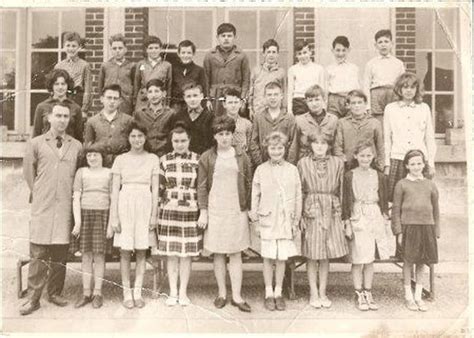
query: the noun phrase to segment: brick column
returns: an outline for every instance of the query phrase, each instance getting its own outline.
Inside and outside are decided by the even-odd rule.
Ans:
[[[312,49],[314,49],[315,45],[315,23],[314,8],[294,8],[293,12],[294,18],[294,38],[293,43],[296,43],[296,41],[303,40],[309,42]],[[296,58],[294,56],[294,62],[296,62]]]
[[[93,112],[97,112],[101,109],[101,104],[99,100],[100,94],[98,91],[98,78],[101,64],[103,63],[103,52],[104,38],[103,34],[104,28],[104,8],[86,8],[85,36],[86,40],[86,61],[90,63],[92,70],[92,92],[93,100],[91,109]]]
[[[395,15],[396,28],[395,35],[395,55],[404,62],[407,70],[414,73],[415,71],[415,58],[416,36],[416,32],[415,28],[416,18],[415,14],[416,8],[396,8]]]
[[[142,59],[144,55],[143,52],[143,45],[144,39],[148,34],[148,8],[125,8],[125,37],[127,40],[128,46],[127,44],[128,49],[127,58],[132,61],[138,61]]]

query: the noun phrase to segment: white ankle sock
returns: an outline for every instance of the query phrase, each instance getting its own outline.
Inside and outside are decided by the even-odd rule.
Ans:
[[[140,299],[142,294],[142,289],[140,288],[135,288],[134,287],[133,292],[134,299]]]
[[[414,297],[416,301],[417,301],[421,300],[422,296],[422,288],[423,288],[421,283],[416,283],[415,289],[415,293]]]
[[[413,300],[413,294],[411,289],[411,285],[404,285],[405,293],[405,299],[408,300]]]
[[[274,297],[274,294],[273,289],[270,285],[270,287],[265,287],[265,298]]]
[[[129,300],[132,299],[132,289],[128,287],[123,287],[123,296],[125,300]]]
[[[281,297],[282,295],[282,287],[280,286],[276,286],[275,289],[274,293],[275,297]]]

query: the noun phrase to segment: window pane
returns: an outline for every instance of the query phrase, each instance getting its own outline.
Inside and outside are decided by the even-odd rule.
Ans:
[[[435,68],[435,89],[438,91],[454,91],[454,53],[436,53]]]
[[[35,27],[32,30],[32,48],[58,48],[58,15],[56,12],[42,11],[36,11],[32,13],[32,27]]]
[[[0,48],[5,49],[14,49],[16,46],[16,12],[12,11],[4,11],[0,10],[0,20],[2,29],[0,29]]]
[[[15,101],[15,97],[10,94],[12,93],[8,93],[0,92],[0,103],[1,101],[0,110],[0,124],[3,126],[7,126],[9,131],[14,129],[14,113]]]
[[[15,89],[15,52],[2,52],[1,63],[1,78],[0,89]]]
[[[416,23],[418,27],[424,27],[424,29],[418,29],[416,32],[416,49],[432,49],[432,23],[434,11],[432,9],[422,8],[416,8]]]
[[[456,44],[457,40],[456,38],[457,8],[448,8],[440,9],[442,8],[433,11],[436,17],[435,32],[435,45],[437,49],[454,49],[453,44]]]
[[[423,102],[424,102],[429,106],[431,111],[432,111],[432,96],[431,94],[427,94],[423,96]]]
[[[260,10],[260,46],[257,47],[261,49],[264,42],[269,39],[275,39],[278,43],[281,49],[285,50],[288,49],[288,39],[290,28],[289,24],[291,19],[291,9],[286,10]]]
[[[435,125],[436,126],[435,131],[437,133],[445,133],[447,127],[453,126],[454,113],[453,106],[453,95],[435,95],[435,104],[436,108],[435,119],[436,120]]]
[[[38,104],[47,99],[50,95],[47,93],[31,93],[31,100],[30,117],[30,121],[32,126],[34,123],[34,116],[35,110]]]
[[[64,32],[77,32],[84,40],[85,34],[85,9],[76,9],[72,10],[67,10],[62,13],[62,25],[61,30],[64,34]],[[86,45],[87,48],[87,42]]]
[[[196,53],[194,59],[193,58],[194,63],[202,67],[203,66],[203,62],[205,55],[208,52],[206,51],[199,51],[197,52]]]
[[[159,8],[161,9],[154,10],[150,12],[149,23],[149,34],[158,36],[164,44],[172,44],[176,46],[182,39],[182,10],[170,10],[166,8]]]
[[[31,66],[32,64],[31,79],[31,89],[45,89],[46,87],[45,80],[46,76],[54,67],[57,62],[57,53],[51,52],[33,52],[32,55]]]
[[[257,30],[256,24],[257,22],[257,14],[255,10],[251,11],[229,10],[229,20],[237,29],[237,34],[235,43],[241,48],[246,49],[255,49],[260,48],[256,43],[256,38],[255,33]]]
[[[253,69],[257,64],[257,52],[253,52],[245,51],[245,53],[248,57],[250,66],[250,69]],[[259,51],[258,53],[260,53]]]
[[[286,72],[290,65],[289,58],[290,60],[289,54],[290,56],[290,53],[285,51],[280,51],[279,56],[278,63],[280,67],[282,67]]]
[[[210,49],[212,46],[212,42],[216,32],[213,32],[213,11],[195,10],[186,10],[185,13],[185,38],[193,41],[197,48],[202,49]]]
[[[416,74],[417,76],[423,84],[425,91],[432,91],[432,65],[431,61],[432,57],[432,52],[416,52],[415,56]]]

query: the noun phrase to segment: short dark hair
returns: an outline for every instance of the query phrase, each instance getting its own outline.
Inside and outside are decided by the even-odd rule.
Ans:
[[[119,84],[109,84],[111,85],[104,86],[101,93],[103,96],[107,90],[109,90],[118,92],[120,97],[122,96],[122,93],[121,88]]]
[[[269,48],[273,46],[277,48],[277,51],[279,51],[279,46],[276,40],[272,39],[268,39],[268,40],[264,42],[263,47],[263,52],[264,52]]]
[[[51,109],[51,110],[48,111],[48,115],[52,113],[55,107],[58,106],[62,107],[67,108],[70,113],[70,107],[64,102],[60,102],[58,101],[54,103]]]
[[[272,82],[267,83],[264,88],[264,92],[265,94],[268,89],[273,89],[278,88],[282,91],[283,90],[281,84],[279,82],[275,81],[270,81]]]
[[[347,37],[345,36],[338,36],[333,40],[332,45],[332,47],[335,48],[337,44],[340,44],[346,48],[348,48],[350,47],[350,43]]]
[[[182,40],[178,45],[178,50],[177,48],[178,53],[180,52],[181,48],[186,47],[191,47],[193,54],[196,52],[196,47],[194,43],[192,41],[188,40]]]
[[[69,41],[76,41],[80,47],[81,43],[82,45],[82,40],[80,35],[76,32],[65,32],[63,36],[63,43]]]
[[[135,121],[132,121],[130,124],[126,134],[127,136],[128,149],[132,148],[131,147],[129,140],[129,137],[133,130],[138,130],[144,134],[146,139],[144,146],[144,150],[149,151],[150,151],[150,146],[149,144],[147,135],[148,131],[145,125],[142,124]]]
[[[354,97],[362,98],[366,104],[367,102],[367,97],[363,91],[356,89],[357,90],[352,90],[347,94],[346,98],[346,102],[349,103],[350,103],[350,99]]]
[[[127,45],[125,37],[121,34],[116,34],[109,37],[109,43],[111,46],[113,42],[122,42],[125,47]]]
[[[222,97],[224,98],[228,96],[232,96],[237,97],[240,99],[241,99],[241,91],[238,89],[234,87],[228,87],[224,89]]]
[[[50,93],[53,93],[53,87],[58,78],[64,78],[68,88],[68,91],[72,91],[74,87],[74,83],[72,79],[67,71],[62,69],[53,69],[46,77],[46,87]]]
[[[325,94],[325,93],[321,86],[317,85],[313,85],[306,90],[305,94],[305,98],[314,98],[312,97],[320,96],[324,98]]]
[[[87,159],[87,154],[90,153],[97,153],[101,154],[103,166],[106,159],[106,153],[104,147],[103,147],[98,144],[92,144],[83,148],[81,155],[80,162],[79,160],[80,167],[86,167],[88,166]]]
[[[223,23],[219,25],[217,29],[217,35],[230,32],[236,35],[236,29],[234,25],[230,23]]]
[[[213,135],[215,135],[220,132],[223,131],[229,131],[234,134],[236,126],[235,121],[234,119],[227,115],[222,115],[217,117],[213,120],[212,127],[212,131]]]
[[[377,42],[378,39],[382,37],[386,37],[392,40],[392,34],[391,30],[387,29],[384,29],[377,31],[374,37],[375,41]]]
[[[150,87],[155,86],[159,88],[163,91],[167,91],[166,90],[164,82],[158,79],[150,79],[146,84],[146,89],[147,91]]]
[[[418,149],[413,149],[408,151],[404,157],[403,161],[403,165],[405,169],[407,174],[410,172],[405,168],[408,164],[410,159],[416,157],[421,157],[423,162],[425,165],[422,172],[424,176],[426,176],[428,172],[428,166],[425,154],[420,150]]]
[[[186,133],[189,139],[191,138],[190,132],[189,132],[187,124],[184,121],[178,120],[174,125],[172,130],[170,131],[168,135],[169,142],[171,145],[171,142],[173,134],[179,134]]]
[[[281,144],[286,148],[288,141],[288,137],[283,133],[279,131],[274,131],[270,133],[263,139],[262,145],[266,148],[271,145],[276,143],[277,144]]]
[[[297,40],[294,46],[295,53],[300,51],[304,48],[309,46],[309,42],[305,40]]]
[[[144,48],[145,50],[150,46],[148,45],[154,44],[158,44],[161,48],[162,46],[162,41],[156,36],[147,36],[144,40]]]
[[[192,81],[185,83],[181,88],[181,89],[184,96],[185,91],[188,90],[195,89],[199,89],[201,93],[203,93],[203,89],[201,85],[196,83],[197,82]]]

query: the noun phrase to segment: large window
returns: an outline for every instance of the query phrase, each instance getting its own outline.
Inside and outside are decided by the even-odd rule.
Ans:
[[[29,53],[27,74],[30,74],[29,84],[29,88],[30,97],[28,111],[30,111],[29,120],[30,126],[33,122],[35,107],[49,96],[48,92],[45,85],[45,80],[46,76],[54,67],[57,62],[65,58],[65,53],[62,52],[62,37],[65,32],[73,31],[79,33],[83,38],[85,35],[85,9],[31,9],[28,16],[29,38],[28,43]],[[84,58],[84,51],[78,55]]]
[[[442,135],[448,127],[454,127],[462,125],[461,102],[460,77],[458,73],[460,68],[459,60],[455,52],[459,45],[458,8],[442,8],[436,9],[416,8],[416,24],[417,28],[416,35],[416,73],[423,83],[425,90],[424,100],[431,108],[434,115],[435,132]]]
[[[202,65],[205,53],[216,45],[216,30],[218,25],[223,22],[231,22],[236,26],[237,30],[236,44],[243,49],[248,56],[252,67],[262,61],[261,50],[262,45],[267,39],[274,38],[280,45],[280,63],[282,67],[288,67],[291,61],[292,45],[292,9],[252,8],[193,8],[189,9],[173,8],[150,8],[149,19],[149,33],[160,37],[165,45],[166,52],[174,54],[180,41],[188,39],[194,42],[197,47],[195,62]],[[177,56],[167,55],[171,62]]]

